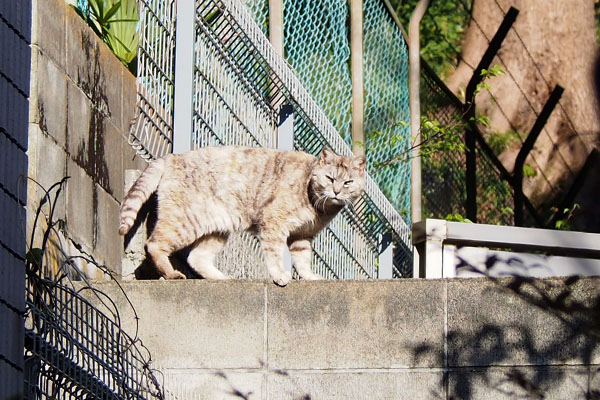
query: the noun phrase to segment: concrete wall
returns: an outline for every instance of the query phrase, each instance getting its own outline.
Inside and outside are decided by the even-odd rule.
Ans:
[[[31,0],[0,2],[0,208],[0,399],[23,399],[23,325],[22,314],[25,309],[25,220],[24,204],[26,196],[26,181],[22,179],[27,173],[27,134],[29,83],[29,69],[31,54],[29,45],[31,38]]]
[[[31,104],[29,120],[29,176],[46,189],[66,176],[70,177],[58,202],[54,220],[60,220],[57,234],[52,237],[53,245],[48,251],[56,269],[62,258],[61,249],[71,255],[82,255],[89,257],[119,273],[123,246],[122,238],[117,233],[118,208],[123,195],[123,170],[128,169],[143,169],[146,163],[138,157],[127,143],[129,124],[135,113],[135,78],[119,61],[64,0],[34,0],[31,75]],[[44,193],[37,184],[30,184],[28,194],[28,232],[32,231],[34,213]],[[77,259],[78,268],[91,277],[102,278],[102,273],[81,259]],[[45,228],[42,220],[37,230]]]
[[[95,288],[106,292],[116,303],[127,331],[138,336],[149,349],[154,365],[164,369],[174,391],[179,386],[186,386],[202,399],[449,399],[509,399],[528,395],[532,398],[575,399],[600,391],[600,354],[598,320],[600,297],[600,279],[516,281],[473,278],[449,280],[343,281],[306,282],[295,281],[283,289],[263,281],[167,281],[123,282],[123,289],[139,316],[137,331],[132,310],[119,288],[113,283],[96,284]]]

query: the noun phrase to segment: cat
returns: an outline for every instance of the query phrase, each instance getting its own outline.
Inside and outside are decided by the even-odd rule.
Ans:
[[[225,275],[214,266],[215,257],[223,247],[230,232],[247,230],[259,237],[269,275],[278,286],[286,286],[293,276],[283,266],[284,245],[289,247],[295,269],[303,280],[323,279],[311,270],[311,241],[333,218],[346,205],[358,198],[364,190],[366,160],[364,156],[348,157],[338,155],[326,146],[319,157],[298,151],[282,151],[264,148],[224,147],[205,147],[182,154],[170,154],[151,163],[126,194],[121,205],[119,233],[124,236],[131,228],[141,207],[156,190],[158,206],[157,222],[145,246],[146,251],[161,276],[167,279],[185,279],[185,275],[174,269],[169,260],[169,254],[186,247],[191,248],[187,260],[191,268],[205,279],[228,279]]]

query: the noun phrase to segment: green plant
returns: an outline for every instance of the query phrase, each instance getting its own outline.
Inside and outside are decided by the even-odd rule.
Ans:
[[[486,140],[491,149],[493,150],[496,155],[500,154],[507,149],[517,142],[520,137],[520,133],[510,130],[506,132],[489,132],[486,136]]]
[[[452,213],[454,214],[448,214],[445,219],[448,221],[458,222],[471,223],[472,223],[472,221],[468,219],[457,213]]]
[[[572,230],[571,222],[575,211],[580,208],[579,204],[575,203],[572,208],[565,208],[562,213],[562,218],[555,221],[555,229],[560,230]]]
[[[446,76],[456,67],[460,55],[464,30],[470,20],[472,0],[446,0],[444,1],[432,1],[421,23],[421,55],[442,79]],[[416,5],[419,0],[390,0],[391,3],[403,26],[408,30],[410,17]]]
[[[88,0],[88,13],[76,7],[78,13],[107,45],[120,60],[134,73],[137,66],[137,59],[138,33],[137,29],[138,19],[138,5],[136,0]]]

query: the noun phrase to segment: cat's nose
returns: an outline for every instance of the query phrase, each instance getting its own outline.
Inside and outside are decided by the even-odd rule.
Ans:
[[[335,182],[332,187],[335,197],[336,196],[341,192],[343,186],[335,184],[338,182]]]

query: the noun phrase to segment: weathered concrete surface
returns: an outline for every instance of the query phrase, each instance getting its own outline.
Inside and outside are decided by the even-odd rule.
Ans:
[[[29,184],[27,196],[28,237],[31,233],[35,212],[44,194],[42,187],[46,189],[66,176],[70,176],[57,204],[54,220],[61,221],[57,227],[66,242],[60,244],[68,255],[83,256],[105,266],[119,276],[123,243],[116,234],[118,226],[118,210],[123,194],[123,172],[125,168],[143,169],[146,164],[127,143],[129,122],[135,115],[135,77],[129,72],[64,0],[33,0],[32,5],[31,81],[29,119],[29,176],[42,185]],[[104,276],[103,272],[80,258],[81,271],[94,278],[100,279]],[[52,261],[53,265],[59,266],[62,259]],[[56,254],[61,254],[60,249],[54,249]],[[43,232],[38,226],[38,236]]]
[[[154,363],[164,371],[173,387],[185,386],[202,399],[239,399],[241,394],[250,399],[506,399],[520,397],[560,399],[582,398],[600,391],[599,352],[600,278],[525,280],[471,278],[462,280],[330,281],[311,282],[295,281],[283,289],[267,281],[143,281],[121,282],[123,289],[139,316],[138,335],[151,352]],[[133,313],[124,295],[114,283],[98,283],[94,287],[105,292],[116,302],[127,330],[135,333]]]
[[[273,285],[267,286],[269,318],[268,323],[269,345],[268,352],[270,365],[275,368],[312,369],[345,368],[385,368],[428,367],[435,366],[438,356],[443,354],[444,295],[442,286],[424,285],[414,279],[401,282],[389,281],[360,282],[356,281],[327,281],[317,285],[302,281],[285,288],[279,288]],[[418,359],[413,358],[412,348],[426,347],[432,350],[429,354]]]

